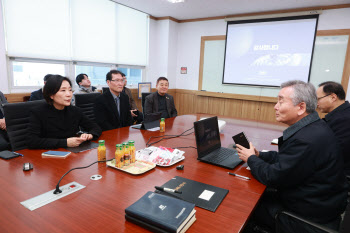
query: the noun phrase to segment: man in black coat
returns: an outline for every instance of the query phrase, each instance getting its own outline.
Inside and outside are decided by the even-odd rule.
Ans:
[[[44,99],[43,95],[43,91],[41,87],[40,89],[35,91],[31,93],[29,100],[29,101],[40,100]],[[43,80],[44,80],[44,85],[45,85],[48,78],[52,76],[52,74],[49,74],[45,75],[45,76]]]
[[[124,85],[124,80],[122,76],[122,72],[116,70],[112,70],[106,74],[106,81],[109,87],[109,90],[105,92],[100,96],[96,98],[94,105],[94,112],[96,121],[103,131],[132,125],[132,117],[130,112],[130,108],[129,99],[127,95],[122,92]]]
[[[169,83],[167,78],[163,77],[159,77],[157,81],[156,88],[157,88],[157,92],[155,92],[147,96],[145,100],[144,110],[144,114],[150,114],[160,112],[162,113],[161,118],[168,118],[177,116],[177,110],[176,110],[173,97],[167,93],[169,87]]]
[[[346,175],[350,177],[350,105],[348,101],[345,101],[345,92],[341,84],[334,82],[329,81],[320,84],[317,90],[318,107],[320,111],[324,113],[329,113],[325,116],[324,120],[333,131],[338,140],[343,154],[345,171]]]
[[[283,132],[283,136],[279,138],[278,143],[279,151],[258,152],[250,142],[250,149],[237,145],[238,154],[243,161],[247,162],[253,176],[262,183],[277,190],[276,192],[265,192],[253,214],[253,220],[260,225],[264,225],[273,231],[277,220],[284,232],[315,232],[313,228],[296,220],[281,216],[276,218],[277,214],[284,209],[302,217],[334,229],[339,227],[341,213],[343,212],[347,203],[347,185],[343,169],[343,159],[335,137],[332,131],[325,122],[320,119],[316,111],[317,101],[316,91],[312,84],[299,81],[290,81],[282,84],[278,97],[278,101],[275,107],[277,121],[287,124],[289,127]]]

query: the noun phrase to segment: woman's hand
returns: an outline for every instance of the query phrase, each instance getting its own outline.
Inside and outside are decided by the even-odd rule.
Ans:
[[[81,133],[80,138],[81,138],[85,140],[86,141],[90,140],[94,137],[93,136],[92,134],[84,134],[86,133],[82,134]]]
[[[79,137],[70,137],[72,138],[67,138],[67,146],[70,147],[75,147],[79,146],[82,142],[87,141],[83,138]]]

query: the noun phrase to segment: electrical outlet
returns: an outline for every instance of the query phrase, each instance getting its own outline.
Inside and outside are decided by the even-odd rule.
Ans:
[[[43,206],[48,204],[59,199],[75,192],[84,188],[86,187],[75,182],[70,183],[60,187],[62,191],[61,193],[57,194],[53,193],[55,189],[52,190],[32,198],[22,202],[20,203],[27,208],[32,211]]]

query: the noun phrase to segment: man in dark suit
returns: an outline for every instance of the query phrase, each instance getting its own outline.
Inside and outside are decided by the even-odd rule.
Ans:
[[[176,110],[173,97],[171,95],[167,94],[169,86],[169,84],[168,79],[164,77],[160,77],[157,81],[156,88],[157,88],[157,92],[155,92],[147,96],[145,100],[144,110],[144,114],[149,114],[153,113],[160,112],[162,113],[161,118],[168,118],[177,116],[177,110]]]
[[[35,91],[31,93],[31,95],[29,99],[29,101],[40,100],[44,99],[43,95],[43,91],[41,87],[40,89]],[[52,76],[52,74],[49,74],[45,75],[45,76],[43,80],[44,80],[44,85],[45,85],[48,78]]]
[[[345,101],[345,92],[341,84],[334,82],[329,81],[320,84],[318,90],[317,89],[318,109],[323,113],[328,113],[324,119],[328,126],[332,129],[336,136],[341,148],[344,160],[344,166],[346,175],[350,177],[350,105],[348,101]]]
[[[9,138],[8,137],[6,129],[6,124],[3,109],[2,104],[8,103],[3,93],[0,90],[0,151],[6,150],[10,148]]]
[[[94,112],[96,121],[103,131],[123,127],[132,125],[132,117],[130,112],[130,108],[129,99],[127,95],[122,92],[124,85],[124,80],[122,76],[122,72],[116,70],[112,70],[106,74],[106,80],[108,87],[109,85],[109,90],[105,92],[100,96],[96,98],[94,105]]]

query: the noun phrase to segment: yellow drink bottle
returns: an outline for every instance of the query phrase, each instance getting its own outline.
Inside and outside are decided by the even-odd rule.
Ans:
[[[124,157],[122,149],[123,149],[121,144],[117,144],[116,146],[115,157],[115,166],[118,168],[122,168],[124,164]]]
[[[106,159],[106,152],[105,141],[103,140],[99,140],[99,144],[97,152],[98,152],[98,161],[105,161]]]
[[[165,119],[163,118],[161,118],[160,127],[160,132],[165,132]]]
[[[130,163],[130,154],[128,146],[128,144],[129,143],[125,142],[123,144],[124,163],[124,166],[128,166]]]
[[[136,151],[134,144],[135,142],[132,140],[130,140],[128,141],[129,145],[130,161],[130,163],[135,163],[136,159],[135,158],[135,149]]]

